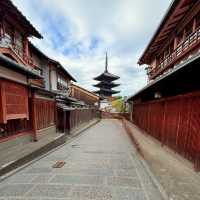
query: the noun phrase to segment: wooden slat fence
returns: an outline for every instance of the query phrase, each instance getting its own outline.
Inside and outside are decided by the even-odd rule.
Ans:
[[[62,132],[64,132],[64,127],[66,129],[65,131],[68,133],[83,123],[88,122],[93,119],[97,118],[98,116],[98,112],[97,110],[92,108],[88,109],[76,109],[68,111],[65,111],[63,112],[63,110],[59,108],[57,108],[57,129]],[[65,112],[65,115],[64,113]]]
[[[70,130],[71,130],[77,127],[81,124],[87,122],[88,122],[93,119],[97,117],[97,114],[96,109],[77,109],[70,111]]]
[[[133,120],[137,125],[143,129],[149,134],[158,140],[163,144],[161,145],[166,145],[187,159],[194,163],[196,169],[200,171],[200,93],[195,93],[193,94],[183,95],[165,99],[161,100],[154,101],[134,104],[133,109]]]
[[[42,99],[36,98],[34,104],[35,102],[35,114],[36,126],[36,130],[44,129],[45,128],[49,127],[53,125],[55,125],[55,101]]]

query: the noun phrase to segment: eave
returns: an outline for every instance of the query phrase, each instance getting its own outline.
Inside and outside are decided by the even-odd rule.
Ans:
[[[104,93],[111,94],[116,94],[120,92],[118,91],[106,89],[105,88],[94,92],[95,93],[101,94],[103,93],[106,94]]]
[[[161,84],[170,79],[172,76],[177,74],[182,71],[187,69],[188,66],[194,64],[192,63],[200,61],[200,52],[196,54],[196,55],[182,63],[176,66],[173,70],[151,82],[144,87],[136,93],[135,94],[130,96],[127,101],[131,101],[136,99],[140,97],[144,94],[147,93],[157,87]],[[188,79],[192,79],[194,77],[188,77]],[[166,85],[164,88],[168,89],[167,88]],[[191,72],[191,69],[190,70]]]
[[[103,73],[93,79],[99,81],[108,80],[112,80],[113,81],[119,79],[120,77],[115,75],[108,72],[105,72]]]
[[[61,70],[64,74],[70,78],[70,80],[75,81],[73,82],[77,82],[75,78],[62,66],[59,62],[54,60],[50,58],[49,57],[49,61],[55,64],[57,68]]]
[[[42,79],[43,77],[39,75],[27,67],[18,63],[17,63],[9,58],[1,54],[0,55],[0,63],[4,66],[8,68],[21,73],[28,76],[29,78],[38,79]]]
[[[3,8],[2,12],[5,12],[7,15],[7,13],[12,15],[14,19],[15,19],[19,22],[21,22],[21,25],[27,30],[27,34],[34,36],[40,39],[44,38],[42,36],[30,22],[20,11],[12,2],[11,0],[1,0],[0,3],[0,7]]]
[[[181,22],[192,6],[196,3],[198,3],[198,0],[173,0],[168,9],[162,20],[150,41],[143,53],[138,62],[139,65],[146,64],[150,64],[150,61],[151,55],[156,53],[156,51],[162,47],[165,42],[169,37],[171,35],[176,32],[177,25]]]
[[[107,83],[101,82],[92,86],[99,88],[106,86],[104,87],[108,87],[112,88],[120,86],[120,84],[116,84],[112,82],[111,83]]]

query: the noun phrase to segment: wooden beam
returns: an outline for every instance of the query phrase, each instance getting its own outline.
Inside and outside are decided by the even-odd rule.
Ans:
[[[37,136],[36,129],[37,131],[36,124],[36,109],[35,105],[36,107],[35,102],[36,104],[35,99],[35,94],[36,93],[32,92],[31,97],[31,107],[32,111],[31,115],[32,123],[33,136],[33,140],[34,142],[38,141]]]
[[[192,29],[193,33],[195,32],[197,27],[197,22],[195,17],[193,20],[193,25]]]
[[[183,30],[187,23],[188,24],[192,19],[192,18],[200,12],[200,1],[197,1],[192,7],[189,11],[184,17],[177,27],[176,30],[177,33],[179,33]]]
[[[168,39],[162,49],[160,49],[160,52],[164,50],[168,45],[169,47],[169,45],[177,34],[178,33],[180,33],[179,28],[179,27],[183,25],[179,25],[182,23],[182,24],[187,22],[188,24],[188,17],[190,17],[192,19],[193,16],[197,14],[200,9],[199,6],[200,8],[200,1],[198,1],[189,11],[184,17],[179,24],[178,27],[175,28],[172,33],[168,36],[169,40]],[[181,19],[181,16],[178,17],[178,18],[171,22],[170,23],[172,23],[172,22],[175,23]],[[188,8],[189,10],[189,5],[188,5],[184,7],[180,10],[185,10],[185,12]],[[172,15],[169,20],[174,17],[173,16],[173,15]],[[180,5],[184,3],[183,0]]]

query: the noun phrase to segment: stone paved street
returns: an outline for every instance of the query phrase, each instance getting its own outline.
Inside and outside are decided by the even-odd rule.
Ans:
[[[101,122],[91,128],[71,142],[15,174],[1,182],[0,187],[0,199],[3,200],[74,200],[88,200],[92,199],[97,200],[163,200],[159,192],[154,185],[151,179],[143,166],[128,137],[124,130],[120,121],[116,120],[102,120]],[[55,168],[51,167],[58,161],[64,161],[67,163],[61,168]]]

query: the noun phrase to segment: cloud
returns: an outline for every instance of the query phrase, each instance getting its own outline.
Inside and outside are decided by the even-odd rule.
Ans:
[[[109,59],[109,71],[121,77],[118,82],[122,85],[115,90],[120,90],[122,95],[131,95],[144,86],[147,82],[144,67],[138,67],[137,62],[139,57],[153,34],[170,2],[170,0],[161,1],[157,0],[148,1],[146,0],[41,0],[24,1],[20,0],[12,0],[24,14],[41,33],[45,38],[42,40],[33,39],[34,43],[49,56],[60,61],[73,76],[75,76],[79,84],[91,90],[96,90],[92,86],[95,82],[93,78],[103,72],[105,63],[105,52],[108,51]]]

